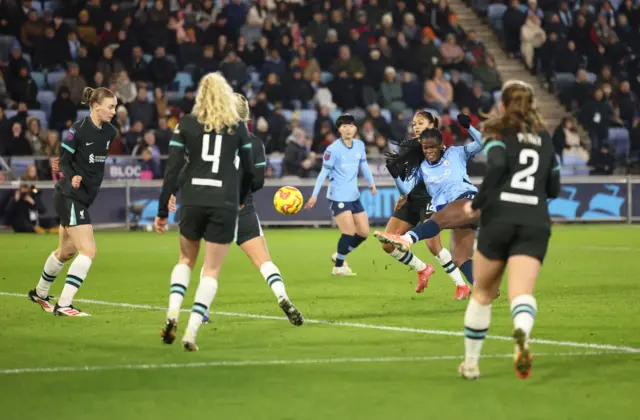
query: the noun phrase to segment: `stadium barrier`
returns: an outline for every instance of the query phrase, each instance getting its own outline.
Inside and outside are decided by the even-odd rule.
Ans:
[[[562,223],[625,222],[630,223],[640,221],[640,176],[593,176],[589,177],[563,177],[560,197],[547,202],[553,221]],[[122,180],[106,180],[90,211],[92,220],[98,228],[135,227],[150,228],[156,214],[162,181]],[[315,206],[312,210],[303,210],[292,216],[281,215],[273,208],[273,196],[280,186],[287,185],[299,188],[306,200],[313,190],[314,179],[268,179],[264,188],[256,193],[254,198],[261,222],[266,226],[304,226],[308,227],[329,226],[333,224],[324,187]],[[384,225],[393,212],[393,207],[400,194],[390,180],[379,179],[377,183],[378,194],[373,196],[362,179],[360,183],[362,203],[370,218],[372,225]],[[42,198],[48,210],[40,217],[55,217],[52,202],[54,182],[39,182],[34,185],[42,191]],[[18,188],[18,181],[0,184],[0,195],[6,190]],[[179,208],[177,213],[170,216],[170,223],[175,223],[179,218]],[[481,182],[481,178],[471,178],[474,184]]]

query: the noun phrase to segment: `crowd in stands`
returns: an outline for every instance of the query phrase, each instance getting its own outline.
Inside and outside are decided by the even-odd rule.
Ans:
[[[445,1],[335,0],[314,1],[232,0],[139,0],[133,3],[116,0],[4,0],[0,4],[0,57],[3,72],[0,78],[0,156],[36,155],[55,156],[59,153],[60,140],[72,122],[89,114],[81,99],[82,88],[104,86],[116,92],[120,104],[113,122],[121,136],[110,145],[110,155],[131,155],[144,160],[147,171],[154,179],[163,176],[157,158],[167,154],[171,132],[181,115],[191,111],[198,82],[204,73],[220,70],[235,89],[249,98],[253,119],[250,129],[264,141],[270,158],[269,175],[314,176],[321,163],[318,157],[337,136],[333,122],[340,112],[350,111],[361,124],[361,134],[370,156],[381,156],[389,147],[389,141],[407,138],[413,110],[426,107],[441,115],[447,143],[467,141],[467,134],[454,118],[460,110],[473,114],[476,122],[491,109],[502,82],[492,58],[473,32],[465,33]],[[53,177],[47,160],[38,161],[38,176],[47,180]]]
[[[640,160],[640,24],[640,3],[636,0],[589,1],[577,0],[530,0],[525,4],[515,0],[508,1],[472,0],[472,6],[479,14],[486,14],[491,26],[502,35],[505,51],[514,56],[519,56],[532,73],[539,75],[544,86],[556,93],[561,101],[588,133],[587,140],[580,143],[587,148],[587,157],[577,142],[575,134],[575,121],[565,120],[555,132],[556,148],[566,162],[574,163],[588,160],[595,173],[611,173],[613,166],[630,165],[637,168]]]

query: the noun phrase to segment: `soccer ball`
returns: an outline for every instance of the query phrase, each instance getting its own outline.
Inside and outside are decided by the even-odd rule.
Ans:
[[[303,195],[297,188],[289,186],[284,186],[278,190],[274,196],[274,208],[280,213],[284,215],[293,215],[299,212],[303,205]]]

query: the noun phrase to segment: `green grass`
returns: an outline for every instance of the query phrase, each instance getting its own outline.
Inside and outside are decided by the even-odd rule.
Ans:
[[[161,345],[159,334],[164,318],[164,311],[78,303],[93,318],[59,318],[46,314],[24,297],[0,296],[0,369],[157,364],[232,361],[296,361],[312,359],[410,357],[434,358],[420,361],[344,361],[331,363],[158,368],[77,372],[0,373],[1,419],[133,419],[206,417],[229,419],[513,419],[565,419],[636,418],[640,354],[587,354],[597,349],[534,343],[534,371],[526,382],[516,378],[509,358],[489,358],[481,361],[482,378],[476,382],[462,381],[455,372],[464,348],[462,337],[419,332],[311,323],[297,329],[284,320],[218,315],[198,335],[199,353],[184,353],[179,345]],[[332,278],[330,256],[336,247],[336,230],[267,230],[271,254],[281,269],[290,296],[307,319],[431,330],[460,332],[466,303],[452,300],[453,285],[441,268],[431,280],[428,288],[421,296],[414,293],[415,276],[384,254],[372,237],[348,258],[358,278]],[[534,330],[534,338],[640,348],[640,267],[634,263],[640,258],[640,230],[634,226],[557,226],[536,293],[540,307]],[[149,233],[98,233],[98,256],[78,298],[159,306],[166,304],[171,269],[177,257],[177,233],[162,236]],[[282,316],[268,287],[246,257],[234,245],[222,272],[214,311]],[[57,243],[55,236],[26,236],[0,235],[0,292],[25,293],[35,285],[45,259]],[[494,305],[491,335],[509,336],[512,323],[505,294]],[[503,355],[512,352],[511,342],[492,339],[485,343],[484,354]],[[427,262],[434,262],[421,244],[415,250]],[[196,282],[195,274],[185,304],[191,304]],[[51,291],[58,296],[63,282],[58,278]],[[181,315],[184,326],[188,314]]]

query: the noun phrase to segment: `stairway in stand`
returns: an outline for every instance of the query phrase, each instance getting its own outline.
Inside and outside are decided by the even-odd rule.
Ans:
[[[510,58],[504,51],[492,29],[478,16],[461,0],[449,0],[449,7],[457,16],[460,24],[466,32],[475,30],[479,41],[483,42],[488,51],[495,59],[496,67],[502,78],[503,82],[513,79],[521,80],[530,84],[534,87],[537,99],[538,107],[546,122],[548,130],[551,134],[560,123],[563,117],[570,115],[556,97],[541,86],[540,79],[530,74],[521,61],[515,58]]]

